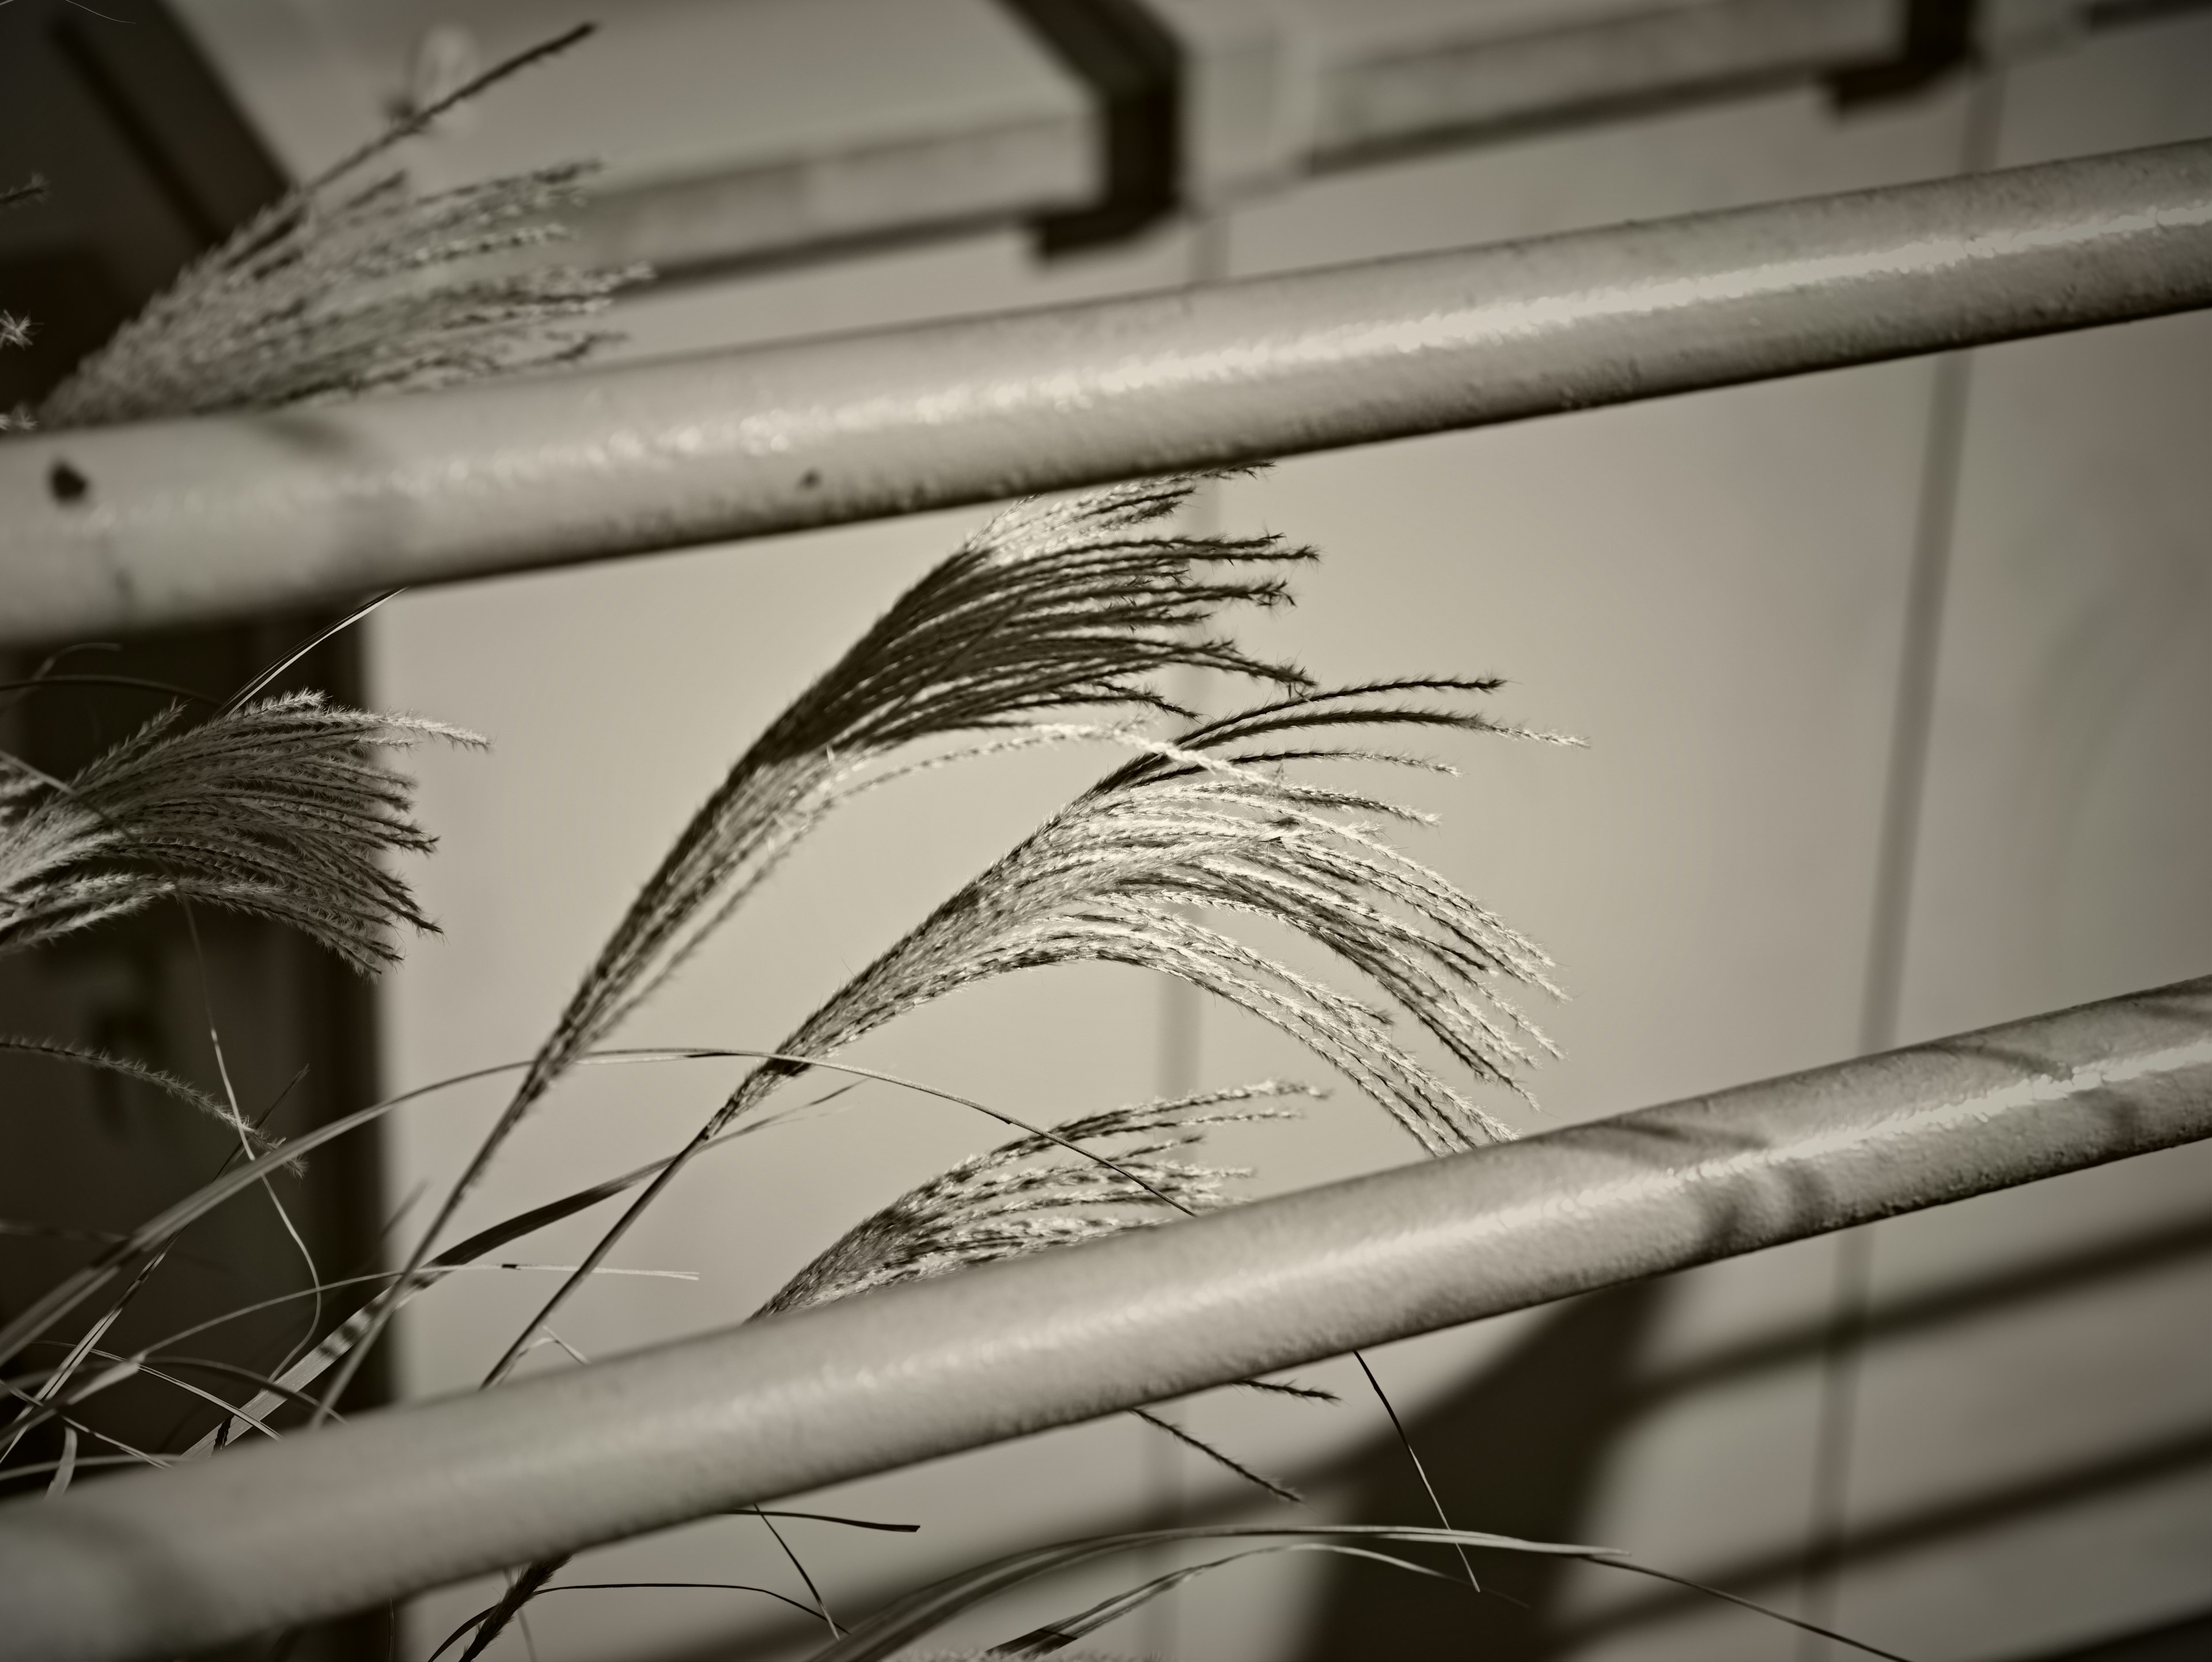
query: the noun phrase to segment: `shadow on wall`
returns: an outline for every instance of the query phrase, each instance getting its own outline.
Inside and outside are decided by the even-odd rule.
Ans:
[[[1663,1309],[1670,1284],[1656,1280],[1613,1289],[1572,1302],[1460,1393],[1407,1422],[1407,1430],[1439,1489],[1481,1521],[1467,1525],[1539,1540],[1577,1541],[1618,1429],[1643,1397],[1637,1364]],[[1496,1654],[1536,1662],[1560,1654],[1559,1591],[1571,1562],[1494,1553],[1475,1561],[1486,1596],[1474,1600],[1465,1589],[1349,1561],[1331,1565],[1304,1654],[1311,1662],[1360,1655],[1387,1656],[1405,1662]],[[1346,1522],[1399,1523],[1431,1515],[1430,1504],[1410,1464],[1393,1445],[1367,1450],[1357,1467],[1365,1476],[1341,1514]]]
[[[1431,1476],[1464,1525],[1547,1540],[1582,1541],[1596,1489],[1626,1432],[1641,1417],[1714,1388],[1764,1373],[1817,1367],[1830,1337],[1822,1321],[1781,1327],[1662,1370],[1641,1364],[1675,1282],[1661,1277],[1568,1301],[1456,1394],[1406,1423]],[[1476,1561],[1488,1597],[1473,1601],[1464,1589],[1349,1561],[1328,1567],[1301,1662],[1385,1654],[1398,1662],[1474,1654],[1545,1662],[1697,1605],[1703,1595],[1668,1587],[1571,1617],[1560,1605],[1565,1562],[1490,1554]],[[1954,1496],[1910,1513],[1869,1519],[1844,1545],[1844,1562],[1857,1565],[1945,1547],[1994,1527],[2176,1477],[2212,1473],[2212,1426],[2197,1426],[2112,1448],[2095,1459],[2026,1474],[2011,1484]],[[2021,1311],[2212,1256],[2212,1214],[2182,1218],[2089,1248],[2054,1252],[1889,1301],[1871,1314],[1863,1334],[1869,1345],[1941,1331],[1959,1321]],[[1401,1525],[1430,1519],[1432,1510],[1396,1440],[1387,1432],[1315,1467],[1279,1473],[1317,1500],[1317,1511],[1336,1521]],[[2158,1662],[2212,1656],[2212,1612],[2185,1622],[2025,1662]],[[724,1662],[792,1654],[819,1632],[809,1617],[748,1622],[742,1633],[653,1653],[653,1662]],[[1717,1566],[1682,1566],[1721,1587],[1787,1607],[1804,1561],[1793,1541],[1755,1559]],[[1235,1488],[1198,1504],[1180,1520],[1188,1525],[1255,1522],[1248,1493]],[[852,1598],[855,1608],[877,1607],[913,1589],[899,1581],[870,1587]],[[1100,1534],[1157,1526],[1158,1518],[1133,1514],[1098,1519]]]
[[[1657,1373],[1637,1368],[1638,1351],[1662,1313],[1668,1281],[1613,1288],[1573,1303],[1467,1389],[1407,1426],[1441,1491],[1481,1516],[1469,1525],[1549,1540],[1583,1540],[1593,1488],[1629,1423],[1667,1403],[1759,1373],[1816,1364],[1826,1338],[1819,1324],[1781,1330]],[[1697,1606],[1703,1596],[1683,1588],[1662,1588],[1575,1618],[1558,1607],[1567,1562],[1500,1555],[1476,1566],[1492,1598],[1472,1603],[1464,1591],[1347,1562],[1332,1566],[1305,1658],[1311,1662],[1361,1653],[1363,1644],[1407,1662],[1477,1653],[1543,1662]],[[1944,1546],[2008,1523],[2212,1468],[2212,1424],[2119,1445],[2094,1459],[2052,1467],[1900,1515],[1866,1519],[1845,1544],[1844,1562],[1859,1566]],[[1940,1330],[1958,1321],[2037,1305],[2212,1254],[2212,1215],[2179,1221],[2083,1251],[2056,1254],[1893,1301],[1871,1316],[1864,1336],[1870,1344]],[[1333,1470],[1355,1478],[1341,1513],[1346,1521],[1397,1524],[1428,1514],[1428,1503],[1403,1455],[1387,1439],[1359,1451]],[[2212,1611],[2175,1625],[2036,1659],[2042,1662],[2152,1662],[2212,1656]],[[1787,1608],[1804,1555],[1795,1543],[1755,1558],[1697,1570],[1714,1585]]]

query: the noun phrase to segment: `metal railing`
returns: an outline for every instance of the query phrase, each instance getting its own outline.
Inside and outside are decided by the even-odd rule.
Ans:
[[[0,1659],[109,1662],[192,1650],[532,1560],[1641,1276],[1678,1269],[2212,1135],[2212,977],[1591,1123],[754,1324],[516,1384],[366,1415],[343,1427],[239,1449],[199,1464],[84,1485],[58,1500],[0,1505]]]
[[[0,448],[0,641],[181,622],[385,587],[665,548],[1123,477],[1431,432],[2212,305],[2212,143],[2196,144],[1080,307],[783,345],[328,410],[32,436]],[[92,1662],[198,1648],[530,1560],[1461,1322],[2212,1135],[2212,978],[1632,1115],[671,1345],[625,1358],[0,1508],[0,1657]]]
[[[2212,306],[2212,143],[2198,142],[1966,177],[1069,307],[723,352],[323,409],[27,436],[0,448],[0,644],[100,634],[287,606],[375,589],[747,537],[1200,466],[1231,464],[1611,404]]]

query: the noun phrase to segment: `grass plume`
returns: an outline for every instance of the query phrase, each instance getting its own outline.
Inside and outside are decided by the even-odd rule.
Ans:
[[[763,733],[690,821],[623,919],[558,1022],[518,1101],[530,1100],[583,1050],[599,1042],[720,928],[796,844],[842,801],[885,776],[879,763],[894,752],[923,740],[1006,728],[1029,729],[1042,718],[1074,709],[1181,712],[1147,682],[1155,671],[1181,665],[1235,672],[1293,686],[1306,679],[1295,667],[1255,660],[1230,641],[1195,632],[1225,605],[1273,605],[1286,598],[1277,565],[1312,557],[1271,538],[1197,538],[1164,527],[1199,480],[1192,476],[1116,486],[1071,501],[1029,500],[1000,514],[907,591],[865,636]]]
[[[376,752],[431,739],[478,744],[473,734],[418,718],[379,715],[333,705],[313,691],[259,699],[187,726],[178,705],[167,709],[64,783],[0,756],[0,953],[25,949],[172,898],[210,904],[298,928],[366,974],[395,959],[394,927],[434,928],[382,861],[391,852],[428,853],[434,840],[413,820],[411,785],[381,764]]]
[[[1154,1225],[1178,1214],[1209,1211],[1232,1202],[1224,1184],[1249,1173],[1239,1169],[1193,1165],[1168,1156],[1201,1140],[1210,1128],[1224,1123],[1295,1117],[1295,1110],[1270,1105],[1271,1099],[1316,1094],[1306,1087],[1269,1082],[1130,1106],[1066,1121],[1054,1128],[1054,1137],[1024,1136],[967,1160],[918,1186],[860,1224],[802,1269],[757,1313],[765,1316],[817,1306],[874,1289]],[[1111,1165],[1085,1158],[1073,1151],[1111,1153]]]
[[[1024,500],[1000,513],[906,591],[851,649],[783,711],[741,755],[688,824],[609,936],[513,1096],[446,1196],[380,1310],[404,1298],[438,1236],[514,1129],[580,1055],[601,1044],[720,928],[809,832],[857,793],[896,775],[888,758],[924,740],[1036,734],[1042,719],[1073,711],[1186,714],[1151,682],[1157,672],[1183,666],[1236,673],[1293,688],[1310,684],[1295,667],[1259,660],[1206,627],[1227,606],[1279,605],[1288,598],[1280,568],[1314,557],[1273,537],[1192,536],[1168,523],[1208,473],[1127,482],[1072,498]],[[384,1322],[380,1313],[340,1367],[331,1391],[343,1390]],[[675,1167],[648,1189],[648,1204]]]
[[[400,121],[316,179],[295,187],[198,260],[39,404],[38,425],[65,428],[300,404],[436,387],[576,360],[608,337],[578,326],[645,271],[544,265],[517,271],[488,271],[478,262],[557,240],[567,234],[551,216],[574,203],[589,164],[560,165],[416,197],[401,170],[373,168],[452,107],[590,33],[586,27],[506,61],[432,106]]]
[[[1551,1047],[1504,991],[1514,983],[1553,992],[1542,952],[1440,876],[1383,843],[1370,822],[1419,817],[1390,801],[1293,778],[1292,764],[1357,762],[1432,767],[1414,756],[1338,740],[1342,730],[1405,728],[1518,733],[1455,703],[1495,689],[1494,681],[1420,679],[1300,693],[1192,728],[1172,744],[1150,744],[1049,820],[841,989],[776,1049],[798,1056],[831,1055],[901,1014],[966,986],[1017,971],[1078,962],[1116,962],[1175,976],[1262,1018],[1346,1075],[1432,1154],[1510,1137],[1510,1130],[1415,1059],[1389,1032],[1388,1011],[1358,1001],[1195,920],[1193,911],[1261,916],[1288,926],[1357,970],[1480,1081],[1518,1092],[1534,1053]],[[769,1062],[741,1082],[708,1127],[710,1135],[804,1068]]]
[[[1173,744],[1139,740],[1126,729],[1062,728],[1129,742],[1139,751],[967,886],[827,1000],[750,1074],[608,1231],[491,1371],[503,1377],[535,1332],[705,1145],[795,1076],[879,1027],[950,992],[1018,970],[1109,961],[1170,974],[1260,1016],[1340,1070],[1433,1154],[1459,1151],[1512,1133],[1395,1041],[1389,1015],[1194,920],[1193,910],[1261,916],[1291,927],[1363,974],[1482,1081],[1520,1092],[1526,1066],[1550,1044],[1505,995],[1516,983],[1553,992],[1543,953],[1444,880],[1383,843],[1372,823],[1419,818],[1390,801],[1297,779],[1290,770],[1320,762],[1438,765],[1375,744],[1378,733],[1473,731],[1532,736],[1467,707],[1498,682],[1443,678],[1392,680],[1317,691],[1299,671],[1261,664],[1188,628],[1224,599],[1283,599],[1280,580],[1192,582],[1195,560],[1281,558],[1272,540],[1100,538],[1092,527],[1152,520],[1180,505],[1194,480],[1139,481],[1067,502],[1018,504],[906,596],[850,654],[779,720],[686,832],[614,941],[618,948],[664,886],[719,837],[724,810],[760,779],[779,781],[764,807],[734,819],[766,842],[818,819],[852,778],[830,732],[884,746],[950,728],[1035,724],[1038,715],[1115,691],[1139,709],[1176,709],[1136,678],[1176,661],[1262,673],[1291,689],[1285,697],[1189,728]],[[531,1099],[528,1079],[441,1213],[441,1227]],[[609,950],[578,997],[597,1000],[635,975]],[[597,1042],[599,1029],[565,1020],[545,1056]],[[1042,545],[1011,563],[997,552],[1012,527]],[[1120,568],[1133,558],[1136,575],[1173,585],[1164,599]],[[1101,610],[1131,619],[1108,634],[1092,620]],[[787,764],[815,769],[810,788],[781,770]],[[434,1225],[409,1269],[428,1257]]]
[[[1000,513],[902,595],[867,633],[762,733],[693,817],[615,928],[459,1189],[464,1191],[523,1115],[585,1051],[600,1044],[720,928],[805,837],[852,795],[890,776],[884,759],[919,741],[1011,729],[1030,733],[1040,718],[1078,709],[1179,711],[1147,679],[1159,669],[1187,666],[1234,672],[1295,687],[1307,680],[1294,667],[1259,661],[1202,627],[1228,605],[1274,606],[1287,597],[1278,567],[1313,557],[1273,537],[1192,537],[1165,525],[1204,475],[1119,484],[1071,500],[1026,500]]]

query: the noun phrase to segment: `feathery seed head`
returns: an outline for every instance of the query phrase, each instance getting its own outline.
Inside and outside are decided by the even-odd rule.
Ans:
[[[1040,717],[1080,708],[1121,715],[1177,709],[1154,685],[1155,673],[1182,665],[1229,671],[1297,688],[1307,680],[1295,667],[1261,661],[1198,630],[1226,606],[1283,602],[1280,566],[1313,557],[1274,539],[1182,535],[1164,526],[1206,474],[1121,484],[1070,499],[1024,501],[1001,512],[901,596],[860,641],[768,726],[693,819],[612,935],[520,1090],[517,1103],[532,1101],[580,1051],[599,1042],[693,954],[809,831],[855,793],[890,776],[879,764],[895,749],[929,739],[1013,730],[1017,740],[1094,735],[1097,728],[1042,725]]]
[[[393,125],[317,178],[294,188],[193,265],[45,399],[36,414],[44,426],[82,426],[234,410],[260,410],[383,393],[423,389],[577,360],[610,337],[572,326],[604,308],[617,291],[650,275],[643,266],[597,271],[556,265],[500,272],[473,263],[559,240],[567,233],[548,216],[573,204],[592,164],[565,164],[416,197],[397,170],[360,182],[366,170],[449,109],[593,33],[586,24],[519,53]]]
[[[387,934],[394,923],[432,929],[404,882],[382,867],[388,851],[428,852],[434,841],[411,819],[411,786],[380,764],[374,751],[433,740],[480,745],[474,734],[416,718],[377,715],[331,705],[315,692],[259,699],[189,727],[173,705],[61,785],[0,762],[0,953],[29,947],[173,897],[227,908],[297,927],[366,973],[397,959]]]
[[[1211,1210],[1231,1202],[1224,1184],[1247,1173],[1238,1169],[1192,1165],[1166,1156],[1201,1140],[1211,1127],[1229,1123],[1294,1118],[1297,1111],[1275,1099],[1318,1094],[1305,1087],[1272,1082],[1140,1105],[1069,1120],[1054,1128],[1056,1137],[1024,1135],[919,1185],[859,1225],[805,1268],[757,1313],[769,1315],[825,1304],[868,1290],[1153,1225],[1187,1212]],[[1083,1157],[1078,1150],[1107,1156],[1110,1163]]]
[[[607,337],[573,327],[642,275],[639,270],[587,271],[560,266],[503,272],[453,271],[472,261],[544,242],[562,234],[544,217],[574,203],[586,167],[557,167],[415,198],[397,173],[342,197],[324,185],[297,188],[191,267],[48,395],[38,410],[43,425],[67,428],[240,409],[267,409],[374,393],[425,389],[579,358]]]
[[[1510,1129],[1435,1075],[1390,1036],[1387,1014],[1194,920],[1192,910],[1265,917],[1290,927],[1363,975],[1480,1081],[1522,1093],[1521,1075],[1548,1042],[1504,995],[1514,983],[1554,993],[1544,953],[1443,878],[1383,843],[1370,822],[1417,817],[1390,801],[1298,781],[1285,771],[1292,764],[1347,760],[1429,767],[1419,758],[1336,741],[1332,729],[1405,728],[1519,733],[1467,709],[1433,705],[1492,691],[1496,682],[1423,679],[1301,693],[1193,728],[1173,744],[1150,744],[1040,828],[853,979],[777,1048],[787,1054],[826,1056],[902,1014],[967,985],[1018,970],[1083,961],[1122,963],[1175,976],[1246,1009],[1298,1039],[1372,1097],[1431,1154],[1510,1137]],[[726,1103],[718,1124],[741,1114],[803,1067],[772,1062],[754,1070]]]
[[[1295,688],[1307,684],[1297,668],[1263,661],[1199,629],[1230,604],[1273,605],[1287,598],[1276,569],[1313,556],[1275,539],[1177,533],[1165,523],[1208,473],[1118,484],[1071,498],[1023,501],[1004,510],[899,597],[862,639],[778,716],[738,759],[684,830],[608,939],[502,1112],[443,1202],[426,1239],[447,1221],[522,1118],[578,1057],[609,1035],[711,938],[811,831],[859,792],[899,775],[885,758],[918,740],[982,735],[965,753],[1100,731],[1042,721],[1055,713],[1091,708],[1109,719],[1177,708],[1153,684],[1154,673],[1183,665],[1231,671]]]

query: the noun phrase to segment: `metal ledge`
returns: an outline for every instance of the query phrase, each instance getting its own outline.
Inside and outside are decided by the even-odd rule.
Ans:
[[[1554,125],[1614,110],[1684,101],[1728,88],[1787,84],[1880,62],[1903,49],[1902,9],[1892,0],[1704,0],[1577,18],[1550,3],[1482,29],[1485,7],[1452,9],[1466,20],[1460,31],[1344,47],[1322,79],[1314,124],[1310,165],[1317,170],[1345,167],[1412,149],[1436,148],[1481,132],[1531,125]]]
[[[243,1448],[191,1466],[88,1483],[61,1498],[0,1505],[0,1658],[9,1662],[114,1662],[195,1650],[482,1573],[1651,1274],[1662,1273],[2212,1135],[2212,977],[2152,992],[1636,1113],[760,1323],[480,1392],[370,1415],[343,1427]]]
[[[75,637],[292,606],[359,592],[754,536],[1206,465],[1231,464],[1615,403],[2212,306],[2212,143],[2198,142],[1980,175],[1070,307],[731,351],[312,410],[26,436],[0,448],[0,644]]]

